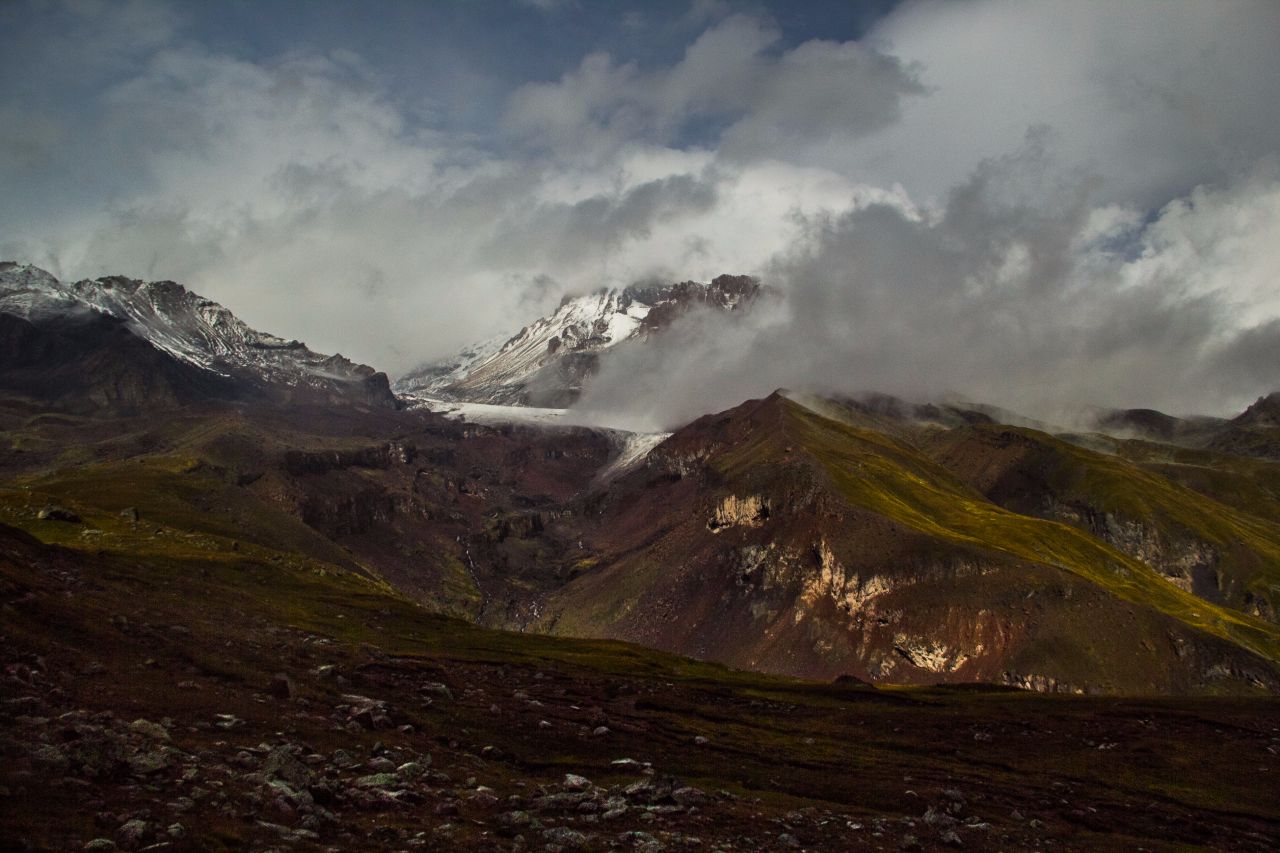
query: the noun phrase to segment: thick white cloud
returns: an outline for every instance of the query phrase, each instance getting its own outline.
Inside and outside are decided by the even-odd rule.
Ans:
[[[1267,389],[1280,387],[1280,309],[1275,292],[1280,174],[1266,169],[1231,190],[1202,190],[1170,204],[1145,229],[1133,212],[1093,206],[1089,182],[1054,179],[1054,160],[1034,135],[1017,155],[985,162],[948,195],[941,209],[922,216],[902,204],[875,204],[807,219],[800,238],[769,269],[769,279],[784,286],[785,301],[752,318],[723,322],[711,316],[694,316],[672,336],[679,345],[631,349],[606,366],[580,407],[641,429],[669,428],[696,416],[781,387],[822,392],[888,391],[922,399],[955,398],[994,403],[1068,423],[1085,406],[1154,407],[1181,413],[1236,410]],[[1032,184],[1041,188],[1033,199],[1022,192]]]
[[[796,213],[845,207],[855,191],[878,194],[835,175],[774,160],[720,164],[715,151],[678,148],[617,134],[606,158],[543,157],[413,125],[364,60],[349,53],[291,54],[268,61],[250,61],[177,40],[157,46],[148,40],[137,70],[100,92],[101,121],[87,130],[103,166],[130,175],[129,189],[9,236],[4,253],[20,255],[72,276],[117,272],[144,277],[170,277],[228,305],[252,324],[397,371],[524,323],[566,293],[656,276],[709,278],[723,271],[759,270],[794,234]],[[757,52],[777,35],[751,19],[733,18],[704,33],[666,81],[676,112],[653,119],[672,126],[727,96],[741,114],[768,63]],[[49,132],[37,125],[15,130],[26,144],[11,149],[24,158],[48,145]],[[715,71],[741,49],[748,70],[728,81]],[[569,105],[591,102],[577,89],[551,99]],[[528,90],[513,94],[513,116],[528,102]]]
[[[1280,69],[1276,40],[1280,29],[1280,4],[1267,0],[1224,0],[1208,3],[1191,0],[982,0],[960,3],[926,0],[906,4],[883,22],[869,38],[905,62],[918,64],[920,81],[930,89],[930,97],[905,100],[900,121],[857,146],[823,145],[808,153],[812,160],[872,181],[900,180],[917,196],[939,195],[962,179],[978,161],[1014,150],[1030,126],[1053,128],[1062,163],[1104,176],[1110,198],[1147,207],[1158,205],[1202,183],[1225,180],[1251,168],[1256,159],[1275,152],[1280,140],[1280,111],[1275,109]]]

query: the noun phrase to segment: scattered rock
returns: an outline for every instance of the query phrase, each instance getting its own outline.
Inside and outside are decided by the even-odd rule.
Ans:
[[[151,750],[137,753],[129,757],[128,763],[132,772],[135,776],[146,776],[166,770],[171,766],[172,762],[168,754],[161,750]]]
[[[379,788],[381,789],[397,787],[400,783],[400,777],[393,773],[384,773],[386,772],[367,775],[356,779],[353,784],[359,788]]]
[[[499,800],[492,790],[484,787],[479,787],[467,800],[473,807],[487,811],[494,809],[498,806]]]
[[[82,520],[80,516],[71,510],[57,505],[48,505],[38,511],[37,518],[40,520],[55,521],[71,523],[81,523]]]
[[[163,741],[170,741],[170,736],[167,730],[160,724],[141,718],[133,721],[130,725],[130,730],[134,732],[154,740]]]
[[[122,843],[127,847],[135,847],[144,843],[151,833],[150,825],[144,820],[135,818],[126,822],[119,827],[118,834]]]
[[[231,730],[243,727],[246,724],[244,720],[237,717],[233,714],[215,714],[215,727],[226,730]]]
[[[454,697],[449,687],[443,683],[437,682],[427,682],[421,686],[421,692],[437,698],[453,701]]]
[[[311,784],[314,779],[314,773],[303,761],[299,759],[292,749],[286,746],[280,746],[270,751],[263,762],[261,773],[270,778],[277,778],[298,789],[304,788]]]
[[[566,774],[564,779],[563,786],[566,790],[577,792],[586,791],[592,789],[592,784],[589,780],[582,776],[574,774]]]
[[[269,686],[269,692],[275,699],[286,700],[292,698],[296,695],[294,684],[287,674],[281,673],[277,673],[272,676]]]
[[[431,757],[428,755],[422,757],[422,761],[418,762],[407,762],[395,768],[395,772],[402,778],[409,780],[414,780],[420,778],[428,772],[428,768],[431,762]]]
[[[70,760],[62,749],[54,745],[38,743],[28,747],[28,753],[34,762],[48,767],[54,772],[64,772],[70,767]]]
[[[543,836],[549,844],[555,844],[567,849],[581,849],[587,845],[587,837],[582,833],[567,827],[553,827],[543,831]]]
[[[681,787],[672,791],[670,797],[678,804],[684,806],[690,806],[708,803],[710,799],[702,790],[692,787]]]

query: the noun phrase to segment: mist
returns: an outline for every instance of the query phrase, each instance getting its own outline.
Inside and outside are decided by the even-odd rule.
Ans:
[[[916,400],[964,400],[998,405],[1051,421],[1074,424],[1085,407],[1150,407],[1181,414],[1234,413],[1266,390],[1280,387],[1280,324],[1270,319],[1251,325],[1235,296],[1242,281],[1263,280],[1280,272],[1274,240],[1280,193],[1274,172],[1262,173],[1238,189],[1196,192],[1191,200],[1173,202],[1144,225],[1116,210],[1091,206],[1091,179],[1049,187],[1043,181],[1053,168],[1038,138],[1019,155],[985,163],[931,215],[885,202],[806,221],[802,238],[765,268],[764,278],[779,294],[746,316],[726,317],[707,312],[688,317],[657,344],[622,349],[608,358],[578,408],[642,430],[669,429],[702,414],[783,388],[822,394],[890,393]],[[1035,203],[1013,197],[1029,184],[1036,184]]]

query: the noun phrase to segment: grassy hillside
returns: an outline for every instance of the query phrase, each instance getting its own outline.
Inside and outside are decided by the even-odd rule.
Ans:
[[[932,456],[995,502],[1015,511],[1063,518],[1164,571],[1190,574],[1187,563],[1195,564],[1202,576],[1195,579],[1194,592],[1235,609],[1273,614],[1280,597],[1280,521],[1271,512],[1269,492],[1274,486],[1265,462],[1217,459],[1217,468],[1195,467],[1182,463],[1138,463],[1122,457],[1086,449],[1037,431],[1012,427],[978,426],[936,437],[929,447]],[[1230,503],[1215,499],[1214,494],[1231,497]],[[1198,483],[1198,490],[1177,479]]]
[[[1280,659],[1280,628],[1205,601],[1172,586],[1154,570],[1070,526],[1011,512],[989,501],[940,466],[880,434],[862,431],[791,404],[790,412],[798,438],[821,463],[848,501],[942,540],[987,549],[1069,571],[1126,600],[1148,605],[1185,623],[1241,645],[1273,660]],[[1161,493],[1121,477],[1108,477],[1106,468],[1095,464],[1079,487],[1090,494],[1105,493],[1119,506],[1129,507]],[[1270,532],[1259,522],[1237,515],[1222,506],[1222,512],[1243,531]],[[1178,507],[1179,517],[1191,519],[1196,509]],[[1207,504],[1203,497],[1190,492],[1188,500]],[[1088,452],[1065,444],[1063,448],[1082,455]],[[1138,478],[1150,478],[1145,472],[1135,471]],[[1216,519],[1205,524],[1229,522]],[[1177,488],[1167,484],[1166,493]]]

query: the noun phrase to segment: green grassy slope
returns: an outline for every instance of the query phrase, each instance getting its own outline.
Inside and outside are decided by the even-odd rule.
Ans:
[[[1272,513],[1270,490],[1275,487],[1268,463],[1242,459],[1216,458],[1213,467],[1136,461],[1080,447],[1038,431],[1013,427],[979,426],[939,436],[929,447],[931,454],[1003,506],[1023,512],[1045,512],[1047,498],[1055,505],[1141,525],[1154,537],[1174,548],[1187,543],[1212,550],[1215,570],[1223,574],[1225,604],[1241,610],[1252,600],[1280,602],[1280,518]],[[1017,456],[1001,479],[981,470],[985,450],[988,459],[1003,453]],[[1149,459],[1154,455],[1149,446],[1129,452]],[[1021,485],[1008,486],[1013,474],[1025,480]],[[1188,450],[1183,456],[1202,458],[1208,455]],[[1199,489],[1177,482],[1179,478],[1199,484]],[[1229,495],[1231,503],[1214,498]]]
[[[825,418],[795,404],[788,404],[795,436],[820,462],[849,503],[877,512],[908,527],[950,542],[988,549],[1038,563],[1051,565],[1078,575],[1124,599],[1151,606],[1187,624],[1239,644],[1272,660],[1280,660],[1280,628],[1204,601],[1171,585],[1155,571],[1071,526],[1013,513],[992,503],[937,464],[889,438]]]

